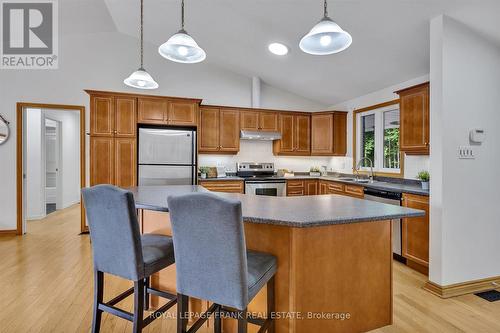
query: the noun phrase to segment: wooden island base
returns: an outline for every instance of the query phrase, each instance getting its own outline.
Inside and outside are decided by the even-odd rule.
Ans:
[[[245,235],[248,249],[270,253],[278,258],[278,268],[275,282],[276,318],[276,333],[343,332],[364,332],[392,324],[392,230],[390,221],[377,221],[323,226],[319,227],[299,228],[266,224],[245,223]],[[140,210],[142,233],[158,233],[171,235],[170,224],[168,213],[145,210]],[[170,267],[158,273],[152,280],[153,286],[160,289],[175,292],[175,267]],[[266,292],[265,287],[249,306],[249,311],[265,314],[266,304]],[[207,308],[207,301],[192,300],[190,306],[191,311],[201,311]],[[224,323],[224,332],[235,332],[235,320],[226,319]],[[249,324],[249,332],[257,332],[257,327]],[[152,298],[152,306],[158,306],[158,299]]]

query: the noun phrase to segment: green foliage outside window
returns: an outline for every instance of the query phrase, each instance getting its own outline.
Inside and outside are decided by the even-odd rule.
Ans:
[[[385,129],[384,134],[384,167],[387,168],[400,169],[399,150],[399,128],[391,128],[389,129]]]

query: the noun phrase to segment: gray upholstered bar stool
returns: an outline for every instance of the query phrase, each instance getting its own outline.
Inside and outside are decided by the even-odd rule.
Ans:
[[[211,193],[195,193],[186,195],[168,197],[168,203],[172,227],[175,252],[178,307],[177,333],[187,333],[187,319],[189,297],[207,300],[214,303],[204,315],[194,323],[189,332],[195,332],[211,314],[215,314],[215,332],[221,332],[221,315],[230,313],[238,319],[238,333],[247,332],[247,322],[261,326],[259,332],[274,332],[274,322],[271,315],[274,311],[274,277],[277,267],[277,261],[273,255],[246,250],[241,205],[239,201],[229,200]],[[260,290],[267,283],[267,320],[247,315],[247,306]]]
[[[132,193],[110,185],[98,185],[93,187],[82,190],[84,204],[88,221],[93,252],[94,268],[94,299],[92,332],[99,332],[102,313],[104,311],[133,322],[133,332],[139,332],[161,314],[177,303],[177,296],[149,287],[149,276],[174,263],[173,243],[171,237],[151,234],[140,235],[134,199]],[[134,286],[107,302],[103,302],[104,273],[108,273],[122,278],[134,281]],[[143,310],[149,307],[149,294],[153,294],[170,300],[148,317],[144,318]],[[116,304],[134,293],[134,313],[129,313],[114,306]]]

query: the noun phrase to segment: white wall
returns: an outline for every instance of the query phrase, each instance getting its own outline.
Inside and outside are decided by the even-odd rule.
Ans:
[[[42,146],[45,141],[42,135],[42,114],[40,109],[31,109],[27,112],[26,123],[26,196],[26,219],[37,219],[45,216],[45,208],[43,172]]]
[[[80,200],[80,125],[79,112],[72,111],[52,110],[44,109],[43,112],[45,116],[60,122],[61,128],[61,164],[59,170],[61,183],[60,186],[61,199],[60,201],[62,206],[57,209],[63,209],[81,201]]]
[[[139,92],[124,85],[122,80],[138,67],[138,43],[136,39],[114,32],[109,33],[60,35],[59,70],[2,70],[0,77],[0,108],[11,126],[13,139],[0,147],[0,212],[0,229],[16,229],[16,201],[15,132],[16,124],[15,117],[16,103],[20,101],[78,105],[86,106],[86,128],[89,129],[89,96],[82,90],[87,89]],[[206,104],[245,106],[251,106],[251,78],[236,74],[211,65],[207,62],[193,65],[178,64],[163,59],[157,52],[157,45],[145,44],[145,67],[154,77],[160,85],[159,89],[150,93],[161,95],[203,98]],[[264,88],[262,96],[262,107],[281,107],[297,110],[321,109],[323,106],[299,97],[293,97],[287,92]],[[87,139],[87,171],[88,169],[88,137]]]
[[[434,18],[431,24],[431,175],[431,202],[430,225],[431,243],[430,280],[440,285],[446,285],[490,277],[500,276],[500,243],[498,239],[500,232],[500,210],[498,188],[500,181],[493,170],[500,164],[500,133],[497,128],[500,121],[500,46],[491,42],[464,25],[446,16]],[[484,128],[487,137],[482,145],[474,146],[476,156],[476,160],[459,160],[456,153],[458,145],[469,145],[468,133],[471,128]]]
[[[353,128],[353,110],[367,107],[400,98],[394,91],[395,91],[429,81],[429,75],[424,75],[380,90],[363,96],[334,105],[329,109],[341,111],[349,111],[347,125],[347,146],[347,157],[343,159],[338,158],[334,160],[334,168],[339,171],[346,172],[352,172],[353,140],[352,130]],[[415,178],[418,172],[422,170],[429,170],[429,156],[409,156],[405,156],[404,177],[411,179]]]

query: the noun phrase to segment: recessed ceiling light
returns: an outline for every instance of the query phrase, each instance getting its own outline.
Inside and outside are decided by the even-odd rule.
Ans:
[[[268,48],[270,52],[276,55],[283,56],[287,54],[288,52],[288,47],[285,45],[284,44],[275,42],[276,43],[273,43],[269,44]]]

